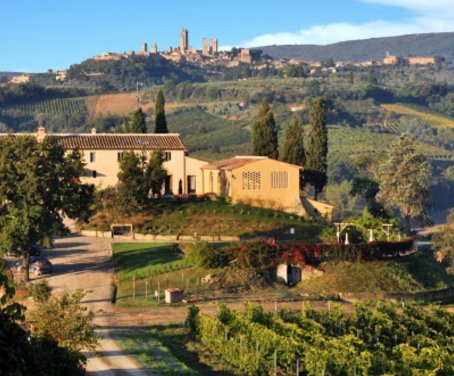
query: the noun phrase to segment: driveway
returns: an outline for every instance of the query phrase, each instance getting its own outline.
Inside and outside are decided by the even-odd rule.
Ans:
[[[109,323],[114,314],[114,308],[110,302],[112,287],[113,269],[111,257],[110,239],[83,237],[74,235],[55,240],[54,249],[44,252],[54,265],[54,271],[51,275],[35,277],[31,276],[32,280],[47,279],[49,283],[54,289],[54,293],[72,292],[80,288],[88,292],[82,302],[89,309],[95,312],[95,323],[99,334],[103,336],[98,350],[102,355],[97,357],[92,354],[84,354],[88,357],[87,370],[87,375],[94,376],[142,376],[149,375],[134,360],[122,353],[116,342],[109,338]]]

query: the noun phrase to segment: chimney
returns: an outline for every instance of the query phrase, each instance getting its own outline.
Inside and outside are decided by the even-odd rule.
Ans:
[[[96,135],[96,128],[92,128],[91,130],[91,134],[94,135]]]
[[[41,124],[38,128],[37,135],[37,141],[40,142],[43,140],[46,135],[45,127],[42,125]]]

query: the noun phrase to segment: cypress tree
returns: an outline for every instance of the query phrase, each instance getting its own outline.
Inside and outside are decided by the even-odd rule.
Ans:
[[[276,124],[274,118],[268,99],[264,98],[259,109],[258,119],[252,124],[252,137],[253,155],[260,156],[266,156],[274,159],[278,159],[278,140]]]
[[[306,160],[304,144],[304,130],[302,125],[299,121],[295,113],[289,124],[286,129],[284,140],[282,160],[286,162],[302,166],[304,165]]]
[[[156,98],[155,107],[155,133],[168,133],[167,122],[166,123],[165,110],[165,101],[163,93],[161,89],[160,89],[157,94]]]
[[[140,107],[139,107],[137,111],[134,113],[132,122],[131,127],[132,133],[147,133],[146,119],[146,115],[145,114]]]
[[[310,114],[310,124],[306,146],[306,156],[305,175],[307,180],[314,188],[314,199],[317,199],[318,194],[322,192],[324,187],[327,183],[327,165],[328,143],[328,136],[325,117],[325,100],[322,98],[316,98],[312,106]]]

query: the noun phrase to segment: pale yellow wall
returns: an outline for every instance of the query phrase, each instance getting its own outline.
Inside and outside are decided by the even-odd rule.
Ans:
[[[208,162],[197,159],[191,157],[185,156],[185,170],[186,176],[192,176],[190,175],[196,176],[196,195],[200,195],[204,193],[203,186],[203,172],[201,168],[204,165]],[[185,193],[188,193],[187,180],[186,178],[184,189]]]
[[[221,191],[219,185],[219,177],[220,171],[216,169],[204,169],[203,172],[203,188],[204,192],[202,193],[208,194],[212,193],[220,196],[221,195]]]
[[[129,150],[82,150],[81,153],[86,166],[87,173],[83,180],[100,188],[104,188],[117,185],[118,180],[117,176],[119,171],[118,153],[127,151]],[[172,175],[172,190],[174,194],[178,194],[178,189],[179,179],[182,179],[183,185],[185,186],[185,159],[184,151],[169,150],[171,153],[171,161],[164,162],[164,166],[169,174],[167,175]],[[90,152],[96,152],[95,162],[90,162]],[[91,173],[95,169],[97,173],[97,177],[93,178]],[[153,151],[149,151],[145,153],[150,156]],[[142,151],[136,153],[142,153]]]
[[[301,206],[299,181],[300,169],[296,166],[281,162],[269,159],[264,159],[233,170],[231,181],[232,189],[232,203],[238,203],[242,202],[248,204],[281,210],[289,212],[298,212]],[[261,189],[243,189],[243,172],[260,172],[261,180]],[[272,172],[286,172],[288,173],[288,184],[287,188],[272,188]]]

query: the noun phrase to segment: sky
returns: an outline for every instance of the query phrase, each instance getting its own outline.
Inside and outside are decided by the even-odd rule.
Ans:
[[[273,44],[327,44],[347,40],[420,33],[454,31],[454,0],[241,0],[65,0],[0,0],[0,71],[31,72],[43,72],[49,69],[63,69],[106,51],[119,52],[139,50],[142,42],[157,43],[160,50],[179,45],[179,34],[183,27],[189,29],[189,44],[200,50],[202,37],[218,38],[220,47],[224,49],[234,47],[254,47]]]

